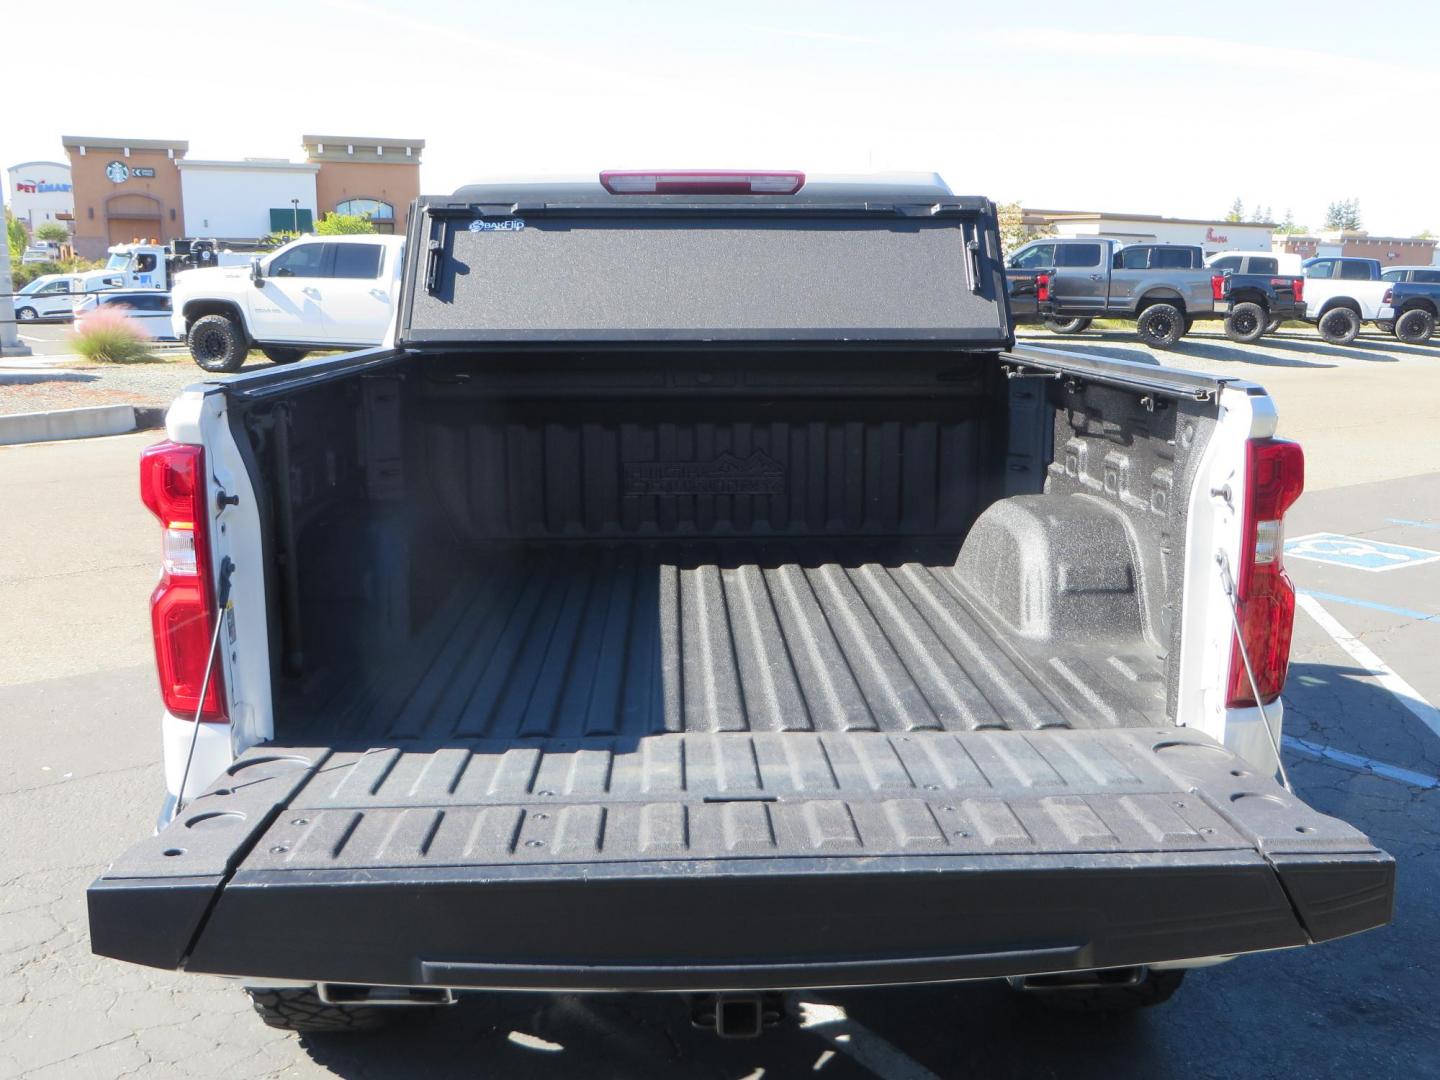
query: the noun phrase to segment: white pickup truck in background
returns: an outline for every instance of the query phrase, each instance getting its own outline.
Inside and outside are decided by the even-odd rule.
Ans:
[[[252,346],[276,363],[293,363],[315,348],[359,347],[380,344],[386,331],[398,285],[404,242],[402,237],[363,235],[318,237],[306,235],[265,256],[252,259],[248,267],[224,267],[189,270],[176,277],[172,295],[174,335],[187,342],[197,365],[210,372],[238,371]]]
[[[1369,322],[1386,332],[1393,332],[1394,313],[1386,299],[1390,283],[1382,279],[1382,264],[1376,259],[1327,256],[1306,260],[1302,265],[1305,278],[1306,320],[1316,325],[1321,337],[1332,344],[1348,345],[1356,339],[1363,323]]]

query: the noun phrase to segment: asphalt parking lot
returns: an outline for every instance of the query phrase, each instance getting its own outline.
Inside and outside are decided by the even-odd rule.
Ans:
[[[1304,593],[1286,696],[1286,761],[1296,791],[1314,806],[1356,824],[1399,859],[1399,900],[1391,927],[1321,947],[1254,957],[1192,975],[1173,1003],[1126,1022],[1056,1017],[992,984],[797,996],[795,1021],[752,1042],[724,1042],[688,1027],[683,1002],[633,995],[597,998],[478,997],[393,1031],[366,1036],[299,1039],[261,1027],[241,993],[220,980],[138,969],[89,955],[83,890],[111,858],[149,830],[163,794],[146,598],[156,576],[157,530],[135,495],[135,455],[155,434],[0,449],[0,823],[0,1077],[609,1076],[874,1076],[1419,1077],[1440,1075],[1440,1018],[1430,998],[1440,970],[1440,716],[1440,502],[1440,351],[1371,336],[1343,349],[1304,334],[1282,334],[1252,349],[1201,330],[1168,354],[1153,354],[1124,332],[1026,338],[1031,344],[1239,375],[1266,384],[1280,404],[1281,432],[1306,444],[1309,489],[1288,519],[1290,573]]]

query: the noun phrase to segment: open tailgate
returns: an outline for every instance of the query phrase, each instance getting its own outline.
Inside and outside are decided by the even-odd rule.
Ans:
[[[160,834],[137,845],[89,888],[91,942],[96,953],[167,969],[333,982],[472,987],[689,990],[882,984],[1002,976],[1159,962],[1307,944],[1379,926],[1391,918],[1394,861],[1346,823],[1319,814],[1204,736],[1180,729],[664,734],[638,739],[545,739],[251,750]]]

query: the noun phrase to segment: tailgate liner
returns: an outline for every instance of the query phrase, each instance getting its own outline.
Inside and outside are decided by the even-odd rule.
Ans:
[[[252,749],[165,831],[120,859],[90,891],[92,945],[98,953],[158,966],[224,974],[344,982],[570,989],[705,989],[855,985],[986,977],[1155,962],[1299,945],[1384,924],[1393,898],[1393,862],[1350,826],[1315,812],[1202,735],[1172,728],[1104,731],[672,734],[595,746],[587,739],[380,749],[325,747]]]

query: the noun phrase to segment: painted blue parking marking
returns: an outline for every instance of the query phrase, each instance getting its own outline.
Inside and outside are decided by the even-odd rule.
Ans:
[[[1300,590],[1300,594],[1311,596],[1321,600],[1370,609],[1423,622],[1440,622],[1440,613],[1431,613],[1325,592],[1309,590]]]
[[[1291,539],[1284,542],[1285,557],[1302,559],[1371,572],[1382,572],[1421,565],[1440,560],[1440,552],[1419,548],[1333,533],[1321,532]]]
[[[1440,530],[1440,523],[1405,519],[1388,518],[1386,523],[1404,526],[1416,527],[1435,530]]]

